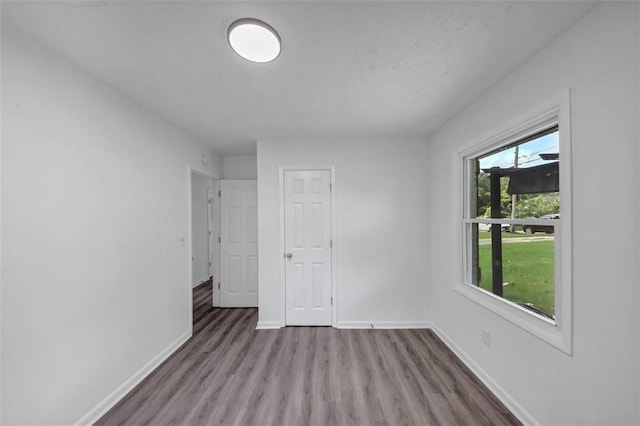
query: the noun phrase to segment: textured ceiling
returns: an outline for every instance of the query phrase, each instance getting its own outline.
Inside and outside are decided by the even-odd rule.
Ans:
[[[273,2],[135,1],[92,0],[69,2],[3,2],[2,17],[89,71],[103,81],[224,154],[254,153],[256,139],[305,136],[425,136],[586,14],[594,4],[582,2],[288,2]],[[261,18],[277,29],[283,40],[282,57],[270,64],[252,64],[236,56],[226,44],[226,29],[233,20],[244,17]]]

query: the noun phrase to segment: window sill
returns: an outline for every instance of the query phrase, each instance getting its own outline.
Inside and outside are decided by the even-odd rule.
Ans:
[[[569,330],[563,330],[561,324],[537,315],[522,307],[505,299],[501,298],[469,284],[459,284],[454,287],[456,291],[469,299],[498,315],[531,334],[571,356],[572,352],[571,338]]]

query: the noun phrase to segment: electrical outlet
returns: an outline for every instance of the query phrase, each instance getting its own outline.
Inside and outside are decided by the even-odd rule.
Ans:
[[[490,331],[486,329],[483,329],[482,332],[482,340],[484,344],[488,347],[490,346]]]

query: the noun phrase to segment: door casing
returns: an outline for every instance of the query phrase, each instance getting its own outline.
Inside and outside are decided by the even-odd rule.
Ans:
[[[337,313],[339,300],[339,296],[337,286],[337,254],[338,246],[336,224],[336,192],[335,165],[288,165],[279,167],[279,216],[280,252],[279,256],[280,260],[280,273],[281,327],[286,327],[286,277],[285,240],[285,190],[284,177],[285,171],[309,171],[324,170],[330,172],[330,180],[332,189],[330,193],[330,197],[331,205],[330,210],[331,238],[332,242],[331,261],[331,290],[333,299],[332,310],[332,319],[331,324],[333,328],[337,327]]]

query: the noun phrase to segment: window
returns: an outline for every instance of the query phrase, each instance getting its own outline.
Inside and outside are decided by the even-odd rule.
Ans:
[[[555,125],[524,139],[469,159],[469,197],[470,219],[466,225],[469,242],[468,246],[466,282],[470,283],[529,310],[535,314],[555,322],[555,286],[554,269],[555,227],[560,221],[559,158],[559,128]],[[494,219],[494,223],[481,222],[487,219]]]
[[[459,286],[460,291],[490,309],[545,340],[570,353],[571,302],[570,227],[565,225],[571,218],[569,125],[564,120],[563,108],[557,105],[502,132],[496,132],[497,136],[484,141],[462,154],[464,168],[463,237],[463,286]]]

